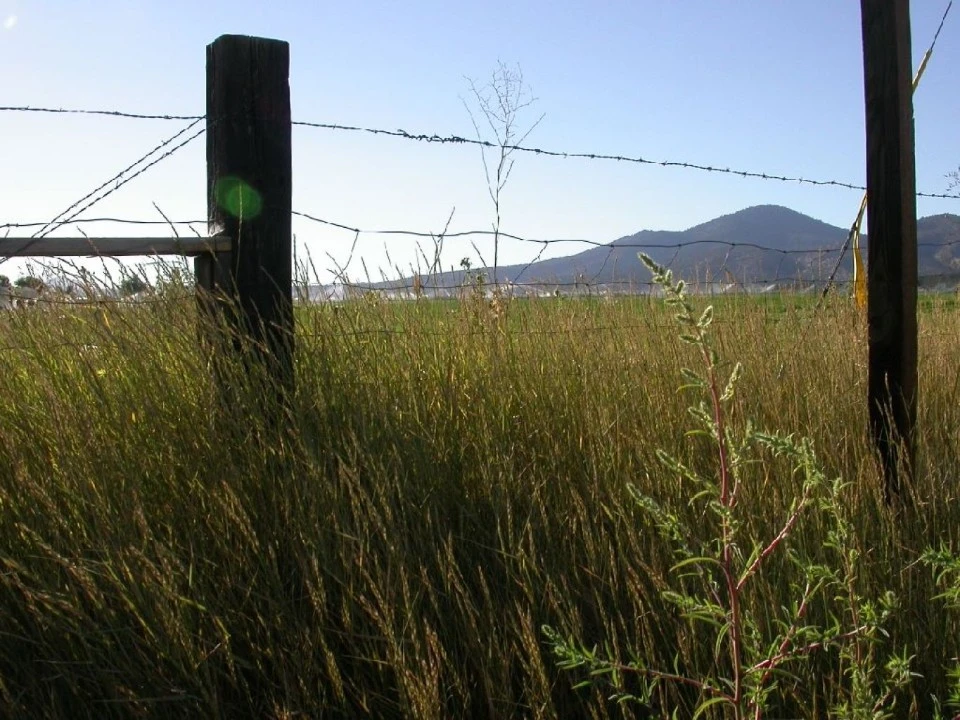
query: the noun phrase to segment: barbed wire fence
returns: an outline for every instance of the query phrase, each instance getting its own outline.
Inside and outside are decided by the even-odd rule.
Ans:
[[[555,294],[559,291],[572,291],[578,294],[646,292],[655,284],[632,277],[617,277],[612,270],[618,258],[633,256],[640,251],[650,254],[658,253],[662,264],[671,267],[682,252],[697,249],[720,252],[704,263],[701,277],[688,278],[696,290],[698,284],[715,292],[758,290],[765,286],[776,286],[769,289],[794,291],[821,287],[829,280],[826,267],[841,257],[843,246],[795,249],[783,248],[752,241],[694,240],[668,243],[622,240],[606,243],[585,238],[531,238],[500,231],[499,237],[543,248],[561,245],[585,246],[606,251],[598,268],[577,274],[574,279],[542,277],[524,278],[531,265],[508,266],[504,288],[516,294]],[[483,269],[440,270],[429,276],[422,276],[415,266],[392,279],[352,281],[344,274],[333,283],[346,291],[448,297],[476,287]],[[383,236],[408,238],[414,241],[446,239],[489,238],[495,234],[493,230],[472,230],[438,233],[400,229],[365,229],[325,219],[309,213],[294,211],[295,216],[354,236]],[[197,233],[196,226],[206,224],[204,220],[152,220],[103,217],[60,221],[58,227],[77,226],[99,223],[140,226],[168,225],[181,226]],[[746,251],[767,258],[778,258],[773,273],[744,276],[737,254]],[[44,229],[50,223],[36,222],[0,223],[0,231]],[[925,274],[924,279],[930,283],[960,279],[960,273]],[[941,243],[919,242],[918,247],[935,247],[942,250],[960,245],[960,239]],[[849,278],[841,278],[837,283],[842,286],[849,282]],[[810,273],[812,267],[820,268],[818,273]]]
[[[672,256],[664,263],[668,268],[688,246],[727,248],[720,261],[713,257],[704,265],[704,280],[711,289],[752,288],[788,283],[791,290],[820,282],[823,297],[832,285],[847,282],[838,272],[858,223],[838,248],[794,249],[765,246],[761,242],[692,241],[673,244],[633,243],[622,240],[606,243],[582,239],[534,239],[503,232],[498,224],[493,231],[470,230],[449,233],[449,221],[442,234],[405,229],[367,230],[319,217],[316,213],[294,212],[295,216],[326,227],[353,233],[353,248],[362,234],[401,237],[418,242],[429,239],[438,249],[425,284],[420,268],[411,267],[409,274],[394,266],[398,279],[361,283],[350,282],[343,267],[337,267],[336,277],[344,288],[359,291],[412,291],[420,296],[426,288],[435,293],[463,290],[475,286],[482,275],[469,273],[470,267],[433,274],[439,263],[439,244],[443,239],[493,237],[495,246],[501,238],[539,246],[539,253],[508,280],[511,291],[534,288],[540,293],[544,287],[586,289],[596,287],[608,291],[619,287],[634,291],[651,285],[634,277],[618,278],[606,269],[612,259],[616,265],[618,251],[631,248],[644,251],[673,250]],[[161,224],[161,221],[108,218],[83,219],[79,216],[199,137],[207,128],[201,128],[174,145],[172,144],[208,118],[205,114],[142,113],[117,109],[22,106],[0,106],[0,113],[75,115],[142,121],[186,122],[190,123],[154,147],[46,222],[5,222],[0,227],[6,238],[13,229],[32,229],[31,239],[41,239],[66,226],[74,226],[83,235],[82,225],[101,222],[135,225]],[[561,150],[509,143],[510,135],[496,134],[498,143],[482,139],[474,121],[478,137],[470,138],[453,134],[428,133],[325,122],[293,120],[291,126],[330,132],[359,133],[421,143],[464,145],[548,157],[622,163],[680,169],[768,181],[811,185],[866,192],[864,185],[837,179],[816,178],[672,159],[655,159],[633,155]],[[523,278],[550,246],[564,243],[608,249],[598,268],[577,274],[575,279]],[[742,267],[729,264],[742,251],[765,253],[779,259],[774,274],[756,272],[748,280]],[[786,260],[815,255],[819,263],[831,255],[836,262],[825,283],[795,261],[790,268]],[[938,42],[954,1],[949,0],[912,83],[915,91]],[[178,236],[178,224],[199,235],[195,227],[200,221],[172,222],[154,202],[164,222]],[[949,200],[960,199],[960,194],[920,191],[916,197]],[[956,281],[955,273],[942,273],[945,279]],[[8,260],[0,253],[0,266]],[[786,262],[789,272],[780,276]],[[955,241],[942,246],[948,249]]]
[[[401,129],[391,130],[379,128],[309,121],[292,121],[292,126],[351,133],[362,133],[431,144],[469,145],[489,149],[504,149],[546,157],[614,162],[691,170],[746,178],[863,191],[867,190],[865,185],[836,179],[814,178],[686,161],[682,160],[654,159],[638,156],[592,152],[566,151],[523,145],[499,144],[491,141],[466,137],[454,134],[411,132]],[[207,117],[203,115],[142,114],[118,110],[54,108],[26,106],[0,106],[0,112],[97,115],[107,117],[146,120],[167,120],[192,121],[190,127]],[[923,191],[919,191],[915,194],[920,198],[960,200],[960,194]]]
[[[509,292],[519,296],[562,294],[625,294],[650,291],[654,284],[634,277],[618,277],[615,270],[625,251],[655,253],[662,264],[670,267],[680,255],[696,249],[715,252],[702,263],[703,277],[689,278],[711,292],[806,290],[825,287],[827,273],[813,274],[810,269],[827,261],[842,263],[847,245],[809,249],[788,249],[753,241],[698,240],[669,243],[634,242],[628,239],[605,242],[583,238],[531,238],[502,231],[472,230],[434,232],[405,229],[366,229],[296,210],[292,215],[308,222],[353,235],[354,246],[361,235],[403,238],[416,243],[460,239],[473,241],[493,236],[538,247],[537,257],[525,265],[513,267],[504,284]],[[98,116],[107,119],[145,120],[189,123],[47,221],[9,221],[0,223],[0,266],[6,259],[2,253],[2,239],[15,230],[30,230],[32,238],[42,238],[69,226],[84,234],[83,226],[104,223],[131,226],[163,225],[200,235],[196,227],[205,225],[207,220],[171,220],[162,213],[163,219],[102,217],[86,218],[78,217],[203,134],[205,129],[193,129],[207,117],[203,115],[137,113],[114,109],[63,108],[24,106],[0,106],[0,112]],[[418,143],[477,146],[486,149],[505,149],[539,156],[673,168],[766,181],[864,191],[863,185],[838,179],[817,178],[671,159],[657,160],[635,155],[569,151],[523,145],[507,145],[451,134],[427,133],[311,121],[292,121],[293,126],[329,132],[368,134]],[[419,268],[411,265],[409,269],[391,268],[392,279],[382,272],[380,280],[353,281],[343,272],[336,272],[333,294],[317,278],[318,292],[311,294],[309,288],[297,295],[306,300],[338,299],[346,294],[374,292],[389,296],[453,297],[475,289],[483,282],[482,269],[440,269],[425,278]],[[529,271],[549,247],[568,245],[607,250],[599,265],[570,277],[533,277]],[[131,300],[108,296],[83,300],[38,296],[36,303],[59,304],[70,302],[145,302],[148,298]],[[765,255],[764,272],[745,275],[742,254]],[[920,191],[918,197],[945,200],[960,200],[960,194]],[[926,276],[929,282],[954,282],[960,279],[960,272]],[[918,244],[949,248],[960,241]],[[829,279],[840,287],[850,282],[848,276]],[[768,258],[777,258],[773,272]]]

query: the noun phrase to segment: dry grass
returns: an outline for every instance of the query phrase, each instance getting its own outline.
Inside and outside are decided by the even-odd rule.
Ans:
[[[297,389],[290,426],[278,429],[264,420],[265,383],[231,367],[237,405],[219,408],[189,299],[173,297],[134,307],[40,309],[0,315],[0,346],[0,382],[0,714],[11,717],[615,717],[632,711],[609,704],[598,691],[572,690],[570,676],[557,670],[539,628],[545,623],[609,647],[622,658],[637,650],[661,666],[695,666],[713,651],[660,600],[671,562],[667,546],[645,526],[625,491],[628,482],[688,515],[688,490],[655,461],[657,447],[708,471],[709,448],[685,435],[689,399],[676,390],[690,351],[677,341],[670,313],[647,299],[515,301],[493,313],[484,301],[390,303],[367,300],[307,309],[298,315]],[[914,693],[922,714],[931,694],[946,695],[945,665],[960,652],[960,623],[937,602],[930,572],[914,562],[925,547],[942,543],[960,550],[960,373],[960,313],[945,301],[928,304],[921,317],[920,472],[899,517],[885,508],[866,429],[864,318],[841,301],[816,314],[804,301],[727,300],[717,307],[719,350],[746,365],[734,420],[812,436],[828,473],[853,481],[846,504],[857,529],[863,594],[891,587],[902,599],[889,644],[916,653]],[[759,466],[742,502],[751,507],[749,533],[765,538],[782,518],[799,487],[786,469],[773,462]],[[781,699],[786,712],[818,718],[845,693],[836,657],[813,657]],[[789,565],[781,577],[757,587],[755,609],[789,604]],[[815,557],[822,552],[822,530],[814,518],[793,539]]]

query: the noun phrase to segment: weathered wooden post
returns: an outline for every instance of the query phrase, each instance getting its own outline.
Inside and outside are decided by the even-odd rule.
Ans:
[[[866,164],[868,203],[868,313],[869,359],[868,398],[871,429],[883,463],[888,501],[900,490],[899,468],[913,469],[915,460],[914,437],[917,402],[917,240],[911,42],[908,0],[861,0],[866,118]]]
[[[207,182],[209,234],[230,237],[232,251],[223,253],[210,252],[194,260],[201,312],[214,313],[236,339],[232,347],[266,366],[284,397],[293,389],[292,234],[291,230],[292,190],[291,128],[289,81],[289,45],[283,41],[225,34],[207,47]]]

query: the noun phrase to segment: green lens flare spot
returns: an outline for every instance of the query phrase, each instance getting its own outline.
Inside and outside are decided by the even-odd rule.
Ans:
[[[249,220],[258,216],[262,208],[262,199],[259,193],[242,179],[232,176],[227,176],[218,180],[215,185],[215,196],[218,206],[231,215],[242,220]]]

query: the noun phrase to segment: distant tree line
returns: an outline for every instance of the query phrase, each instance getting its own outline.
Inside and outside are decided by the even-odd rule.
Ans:
[[[28,275],[22,276],[12,283],[12,286],[20,288],[31,288],[40,291],[45,287],[43,281],[35,276]],[[0,287],[5,288],[11,287],[11,282],[8,276],[4,275],[0,275]]]
[[[29,288],[41,292],[46,289],[46,283],[41,279],[32,275],[24,275],[12,282],[8,276],[0,274],[0,288]],[[150,289],[149,283],[140,277],[133,274],[122,279],[116,288],[120,295],[125,297],[144,292]]]

